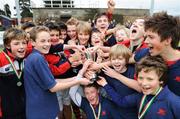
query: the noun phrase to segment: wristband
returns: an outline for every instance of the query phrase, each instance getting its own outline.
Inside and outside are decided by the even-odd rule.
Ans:
[[[78,80],[82,79],[82,75],[78,74],[76,77],[76,80]]]

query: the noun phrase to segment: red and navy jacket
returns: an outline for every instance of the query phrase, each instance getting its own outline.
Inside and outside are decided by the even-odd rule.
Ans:
[[[120,42],[116,43],[118,44],[122,44],[129,48],[130,48],[130,39]],[[140,49],[147,48],[148,47],[146,43],[143,41],[142,40],[141,46],[133,51],[136,52],[140,50]]]
[[[17,86],[17,82],[19,81],[10,63],[3,52],[1,52],[0,55],[0,99],[0,108],[2,114],[2,118],[11,118],[13,119],[18,117],[19,115],[19,119],[23,118],[24,115],[25,117],[25,101],[24,88],[22,84],[21,86]],[[5,50],[3,51],[9,56],[15,67],[17,71],[22,70],[19,66],[23,65],[23,59],[17,59],[14,57],[12,55],[9,51]],[[23,85],[23,77],[23,76],[21,76],[20,80]]]
[[[167,84],[169,89],[177,95],[180,96],[180,59],[176,60],[178,61],[174,61],[170,63],[170,61],[167,62],[168,66],[168,79]]]
[[[57,54],[53,53],[55,54],[49,54],[45,55],[45,58],[49,65],[49,67],[51,71],[54,76],[58,76],[63,74],[68,71],[71,67],[71,65],[69,61],[67,60],[69,59],[62,59],[61,56],[63,55],[56,53]]]

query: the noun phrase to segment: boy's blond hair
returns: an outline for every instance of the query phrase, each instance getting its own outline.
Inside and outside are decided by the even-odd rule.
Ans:
[[[113,58],[118,58],[120,56],[124,57],[126,61],[126,63],[128,63],[130,58],[132,54],[130,50],[131,49],[129,49],[125,46],[121,44],[117,44],[113,46],[112,46],[110,50],[110,55],[109,55],[111,60]]]
[[[123,30],[124,30],[128,38],[129,38],[130,34],[130,30],[123,25],[117,24],[115,28],[115,32],[114,33],[118,32],[117,31],[122,29]]]
[[[30,39],[31,37],[32,41],[36,41],[37,35],[39,32],[43,32],[44,31],[49,33],[50,32],[48,28],[49,27],[43,26],[37,26],[33,28],[30,33]]]
[[[6,30],[3,35],[3,43],[5,47],[9,46],[12,40],[23,40],[23,39],[28,41],[27,33],[24,31],[18,28],[11,28],[7,30]]]
[[[77,26],[79,23],[78,19],[77,19],[73,17],[71,17],[66,23],[66,25],[73,25]]]
[[[91,27],[90,23],[82,21],[81,20],[77,26],[77,33],[84,32],[82,33],[89,34],[90,36],[92,28]]]

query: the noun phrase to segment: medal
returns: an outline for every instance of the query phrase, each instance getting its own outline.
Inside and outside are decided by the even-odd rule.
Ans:
[[[19,86],[19,88],[22,84],[23,83],[19,81],[18,83],[17,81],[17,86]]]
[[[157,95],[161,92],[161,90],[164,89],[161,87],[156,91],[156,93],[154,96],[147,104],[145,105],[145,100],[146,100],[147,95],[145,95],[142,98],[140,104],[139,112],[138,112],[138,119],[143,119],[144,116],[146,114],[147,110],[149,109]],[[144,105],[145,105],[145,106]],[[143,108],[144,107],[144,108]]]
[[[92,108],[93,114],[95,119],[100,119],[101,109],[101,103],[99,103],[98,111],[98,115],[96,116],[95,110],[91,104],[90,103],[91,110]]]
[[[19,74],[18,72],[15,67],[15,66],[8,55],[4,52],[3,52],[6,57],[10,63],[12,67],[12,68],[16,75],[18,80],[19,80],[16,85],[20,87],[21,85],[22,87],[22,82],[20,81],[21,79],[22,73],[23,67],[24,69],[24,64],[22,63],[20,67],[21,70]]]

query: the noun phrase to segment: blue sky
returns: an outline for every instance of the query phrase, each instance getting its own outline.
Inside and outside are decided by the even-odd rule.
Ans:
[[[154,0],[154,12],[162,11],[162,10],[166,11],[170,14],[175,15],[180,15],[180,0]],[[148,9],[150,8],[151,0],[114,0],[116,3],[116,8],[137,8]],[[78,7],[88,7],[90,6],[102,8],[106,8],[107,0],[74,0],[75,6]],[[9,3],[10,7],[13,12],[14,15],[16,12],[13,8],[15,5],[15,0],[0,0],[1,4],[2,3],[4,2]],[[42,0],[30,0],[34,2],[36,7],[42,6],[43,3]],[[1,10],[2,9],[2,5],[0,5]]]

